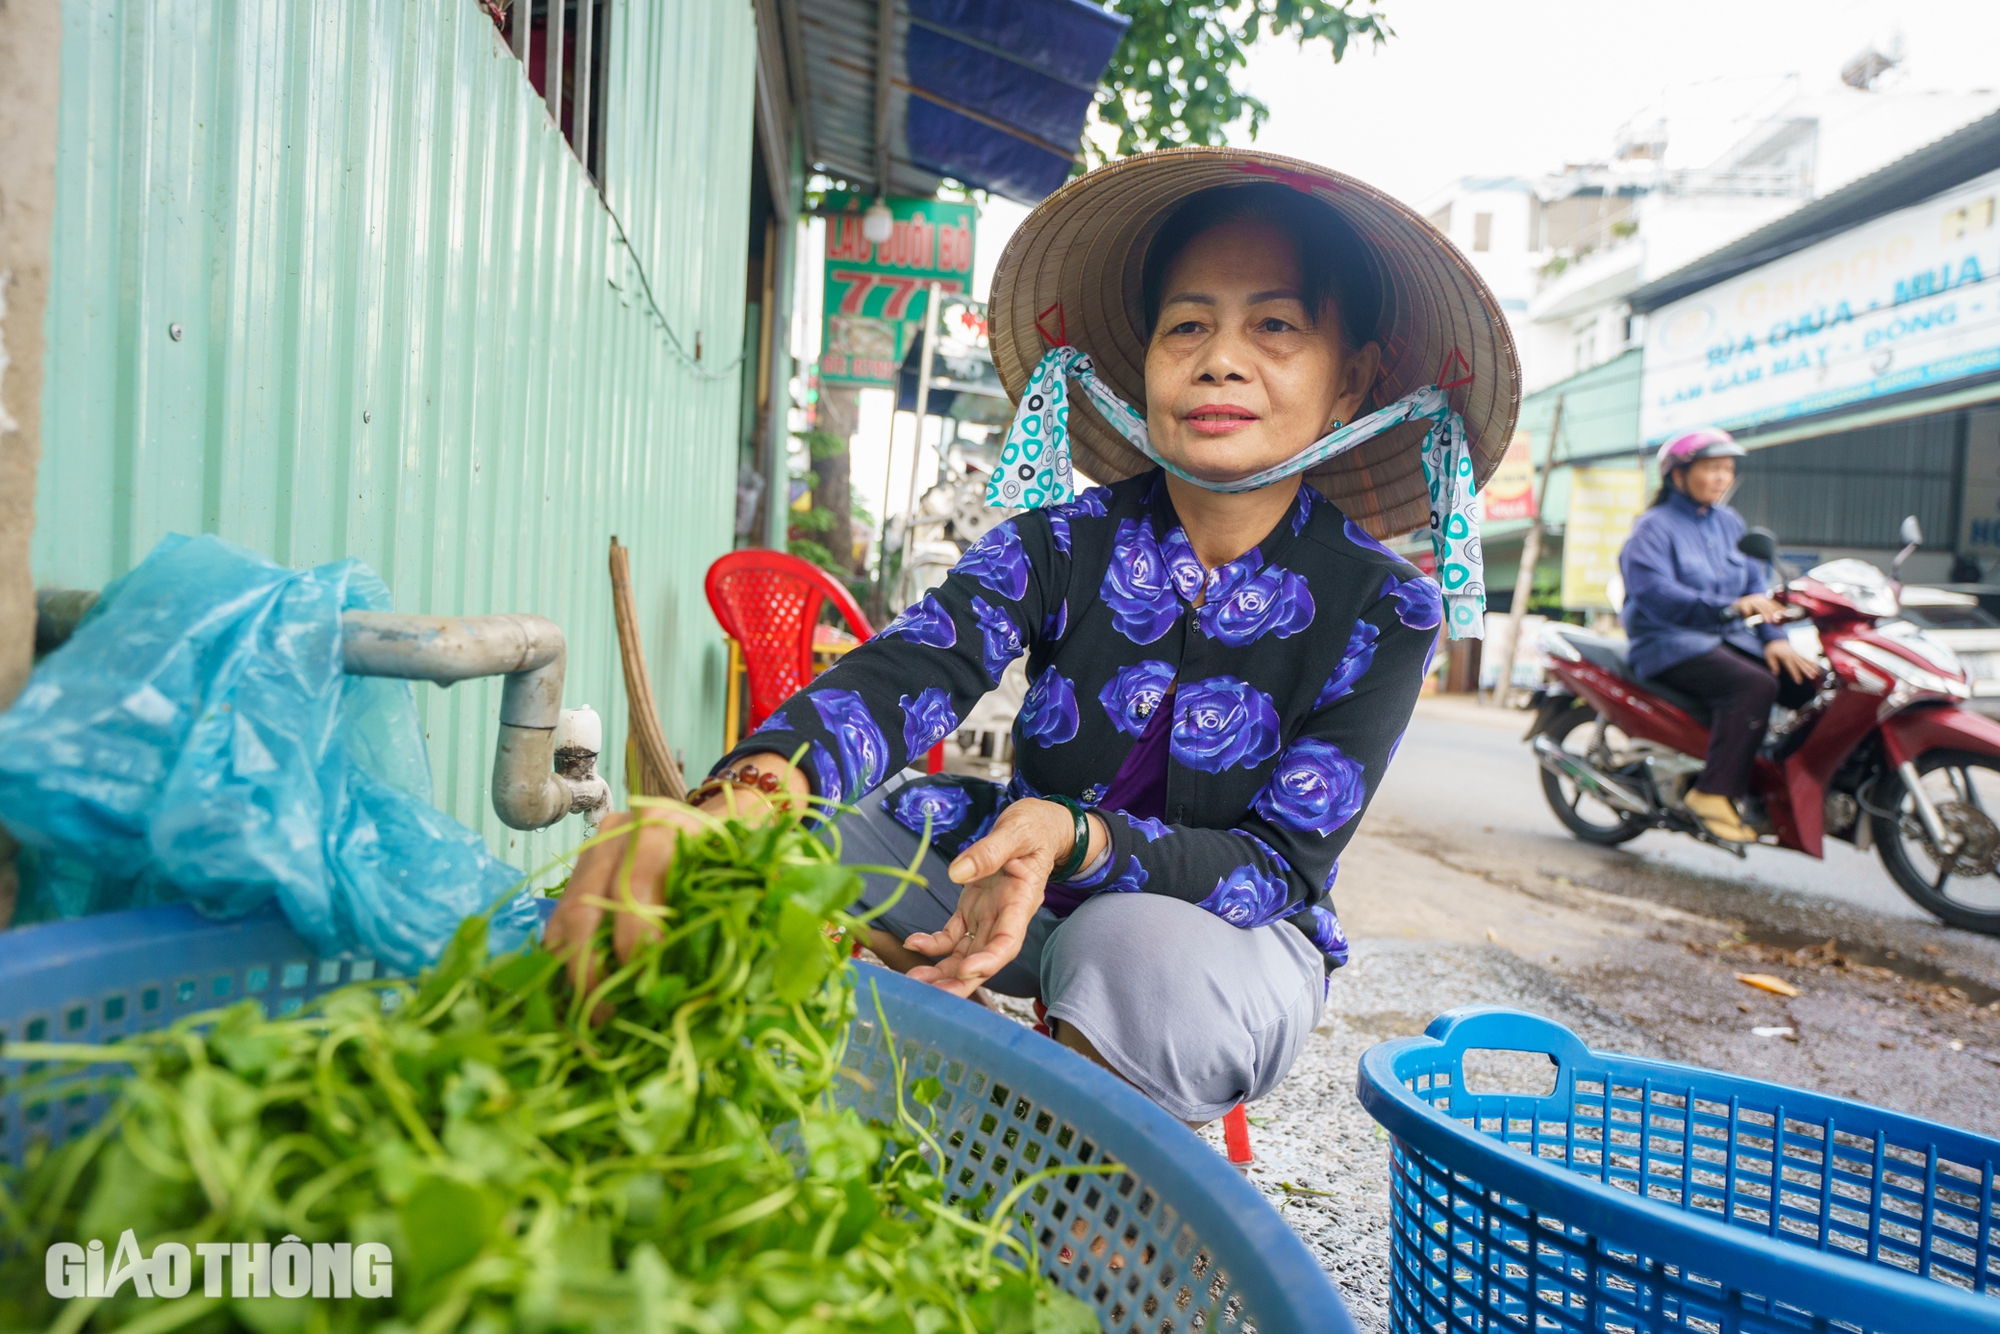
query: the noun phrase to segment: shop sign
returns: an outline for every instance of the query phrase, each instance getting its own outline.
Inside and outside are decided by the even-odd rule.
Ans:
[[[1645,502],[1646,473],[1634,467],[1578,467],[1572,471],[1568,512],[1563,534],[1561,604],[1568,610],[1612,610],[1607,584],[1619,571],[1618,557]]]
[[[1535,480],[1530,438],[1527,432],[1516,431],[1505,453],[1480,495],[1483,521],[1531,520],[1536,514],[1534,487]]]
[[[2000,407],[1971,412],[1966,423],[1965,467],[1961,505],[1961,529],[1957,546],[1958,551],[1989,558],[2000,554]]]
[[[822,383],[892,388],[912,340],[919,336],[927,306],[929,284],[936,281],[942,294],[959,294],[970,290],[976,213],[973,204],[922,198],[892,198],[886,201],[895,220],[890,240],[877,244],[863,235],[863,214],[871,199],[833,191],[822,202],[826,217],[824,280],[825,337],[819,366]]]
[[[894,388],[907,350],[907,341],[914,327],[907,321],[829,314],[824,318],[823,349],[819,361],[819,376],[821,384],[866,387]]]
[[[1651,313],[1642,372],[1642,435],[1653,444],[1682,429],[1709,423],[1736,430],[1829,411],[1879,397],[1939,385],[2000,369],[2000,301],[1990,280],[2000,273],[2000,172],[1993,172],[1917,205],[1891,213]]]

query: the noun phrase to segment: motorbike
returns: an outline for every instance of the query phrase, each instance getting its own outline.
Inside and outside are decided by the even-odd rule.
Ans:
[[[1954,653],[1898,616],[1901,565],[1923,540],[1914,516],[1903,523],[1904,546],[1889,575],[1859,559],[1836,559],[1795,577],[1780,561],[1774,535],[1752,528],[1738,549],[1773,568],[1782,582],[1772,593],[1790,623],[1812,623],[1823,673],[1812,701],[1789,713],[1779,709],[1756,760],[1742,818],[1763,843],[1820,858],[1830,837],[1876,853],[1896,885],[1925,910],[1953,926],[2000,935],[2000,724],[1964,707],[1972,688]],[[1530,700],[1535,717],[1527,733],[1552,812],[1578,839],[1598,845],[1621,845],[1654,828],[1681,833],[1744,856],[1744,846],[1714,838],[1687,807],[1685,797],[1702,769],[1709,738],[1709,712],[1701,700],[1629,669],[1622,640],[1551,622],[1539,642],[1552,677]]]

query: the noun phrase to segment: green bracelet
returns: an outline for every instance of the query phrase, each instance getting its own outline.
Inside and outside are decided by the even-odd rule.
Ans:
[[[1052,877],[1059,881],[1067,881],[1081,872],[1087,862],[1090,842],[1090,828],[1085,811],[1080,803],[1066,796],[1056,795],[1043,798],[1065,807],[1071,814],[1075,823],[1074,843],[1069,857],[1063,867]]]

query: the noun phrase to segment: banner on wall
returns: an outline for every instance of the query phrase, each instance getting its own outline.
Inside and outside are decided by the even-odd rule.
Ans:
[[[1742,430],[2000,370],[2000,303],[1991,281],[2000,271],[2000,172],[1993,172],[1923,202],[1871,221],[1657,310],[1649,316],[1642,377],[1642,435],[1653,444],[1682,429],[1707,424]]]
[[[1483,521],[1533,519],[1536,513],[1535,482],[1530,439],[1528,432],[1516,431],[1495,471],[1479,494]]]
[[[826,330],[819,370],[822,383],[894,388],[898,369],[913,339],[919,337],[928,302],[928,284],[937,283],[943,296],[970,292],[976,212],[973,204],[925,198],[891,198],[886,201],[895,220],[890,240],[873,244],[863,234],[863,213],[871,201],[862,196],[830,191],[822,201],[826,219],[823,306]]]
[[[1646,500],[1646,474],[1639,468],[1581,467],[1572,470],[1568,515],[1563,536],[1561,600],[1566,610],[1612,610],[1606,584],[1619,570],[1618,557]]]

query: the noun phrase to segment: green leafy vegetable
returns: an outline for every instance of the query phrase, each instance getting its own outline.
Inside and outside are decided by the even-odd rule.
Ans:
[[[14,1044],[8,1058],[55,1063],[40,1079],[119,1062],[112,1108],[87,1134],[60,1147],[38,1146],[25,1166],[0,1177],[0,1328],[84,1330],[443,1331],[903,1331],[908,1334],[1078,1334],[1098,1328],[1090,1310],[1037,1277],[1019,1240],[946,1196],[925,1109],[940,1095],[936,1079],[913,1081],[898,1126],[867,1125],[831,1099],[856,1000],[844,939],[860,880],[794,817],[751,827],[733,820],[682,840],[655,918],[661,934],[584,995],[571,995],[560,961],[534,951],[488,960],[484,918],[467,921],[435,969],[413,982],[360,984],[326,995],[309,1014],[269,1020],[249,1002],[105,1047]],[[108,1256],[129,1227],[148,1256],[159,1242],[386,1243],[394,1257],[393,1297],[305,1302],[204,1295],[200,1274],[187,1298],[47,1298],[42,1259],[50,1243],[102,1239]],[[1032,1177],[991,1212],[1005,1221]],[[585,1018],[608,1004],[613,1017],[594,1028]]]

